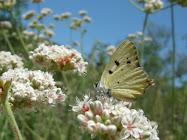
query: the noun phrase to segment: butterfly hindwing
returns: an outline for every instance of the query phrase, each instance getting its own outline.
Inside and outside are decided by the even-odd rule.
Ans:
[[[149,85],[151,85],[150,81],[148,80],[147,76],[142,67],[140,67],[136,48],[134,44],[130,41],[128,40],[124,40],[118,47],[110,59],[107,65],[106,66],[104,71],[100,83],[107,89],[109,89],[112,95],[118,98],[133,98],[144,93],[145,88]]]

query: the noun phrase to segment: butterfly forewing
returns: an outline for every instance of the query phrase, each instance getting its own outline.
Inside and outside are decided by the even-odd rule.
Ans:
[[[144,72],[142,67],[140,67],[138,59],[137,51],[135,46],[131,41],[127,40],[124,40],[118,47],[114,53],[106,66],[101,79],[101,84],[103,84],[106,89],[109,89],[112,95],[119,98],[133,98],[138,95],[143,94],[146,87],[151,84],[147,77],[146,73]]]

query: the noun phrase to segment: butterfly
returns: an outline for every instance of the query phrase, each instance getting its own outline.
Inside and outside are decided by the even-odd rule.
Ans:
[[[134,101],[134,100],[136,96],[144,94],[145,92],[146,87],[147,87],[154,84],[152,81],[154,80],[149,80],[146,73],[143,69],[144,68],[140,66],[136,47],[131,41],[127,40],[125,40],[118,46],[114,53],[111,57],[105,68],[100,81],[94,85],[97,91],[99,91],[110,97],[112,96],[118,99],[129,101]]]

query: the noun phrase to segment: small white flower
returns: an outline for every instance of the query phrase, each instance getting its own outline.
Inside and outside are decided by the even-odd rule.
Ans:
[[[83,101],[80,101],[78,97],[76,97],[76,105],[78,106],[72,106],[72,111],[77,112],[79,111],[86,112],[90,110],[89,103],[91,102],[91,98],[90,100],[88,95],[86,95],[83,97]]]
[[[11,29],[12,28],[12,24],[8,21],[0,21],[0,29]]]
[[[141,133],[144,131],[141,129],[141,125],[139,123],[140,119],[138,115],[138,112],[136,110],[132,109],[131,111],[132,112],[126,115],[122,118],[122,122],[121,122],[123,127],[122,131],[120,133],[120,137],[123,139],[125,139],[130,137],[139,138],[139,133]]]
[[[82,10],[77,13],[82,16],[83,16],[87,14],[87,11],[83,10]]]
[[[32,18],[34,16],[35,12],[36,11],[33,10],[29,11],[27,13],[23,14],[23,19],[27,20]]]
[[[115,46],[111,45],[107,47],[107,55],[112,56],[116,49]]]
[[[52,13],[52,10],[48,8],[44,8],[39,12],[44,16],[45,16]]]
[[[20,57],[16,55],[11,55],[11,53],[9,52],[1,51],[0,54],[0,75],[5,72],[9,70],[9,69],[22,68],[23,68],[23,63],[21,57]]]

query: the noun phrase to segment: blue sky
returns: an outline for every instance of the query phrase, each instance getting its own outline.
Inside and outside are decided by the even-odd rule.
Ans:
[[[144,18],[145,14],[137,9],[130,3],[126,0],[96,0],[92,1],[88,0],[45,0],[40,4],[41,8],[51,8],[53,12],[45,18],[44,22],[47,26],[50,23],[54,23],[56,27],[53,31],[57,34],[51,39],[60,44],[64,45],[69,44],[69,30],[62,22],[53,20],[53,15],[62,13],[67,12],[71,12],[73,17],[78,17],[78,10],[85,10],[89,13],[87,15],[92,18],[92,23],[88,24],[84,26],[88,31],[85,36],[84,45],[86,51],[89,51],[91,49],[94,39],[98,39],[105,43],[112,44],[110,45],[115,45],[117,41],[122,40],[130,33],[134,33],[137,31],[142,31],[143,23]],[[174,9],[175,11],[175,22],[176,40],[177,44],[178,52],[183,52],[187,50],[186,46],[186,42],[181,39],[187,32],[187,17],[186,19],[187,12],[187,8],[183,8],[177,5]],[[166,9],[168,10],[161,11],[155,14],[149,15],[149,20],[156,23],[160,25],[166,25],[169,29],[171,26],[171,22],[170,9]],[[25,12],[31,10],[37,10],[36,4],[32,4],[29,1],[29,7],[22,12]],[[80,41],[80,36],[75,30],[73,33],[73,40]],[[169,6],[169,2],[163,1],[165,6]]]

